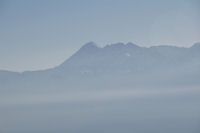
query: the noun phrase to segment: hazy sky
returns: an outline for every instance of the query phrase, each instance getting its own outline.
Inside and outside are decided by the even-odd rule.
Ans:
[[[103,46],[109,43],[122,42],[132,42],[142,46],[163,45],[190,46],[196,42],[200,42],[200,4],[199,0],[53,0],[0,0],[0,69],[12,70],[14,71],[35,70],[53,67],[60,64],[82,46],[85,42],[93,41],[102,46]]]

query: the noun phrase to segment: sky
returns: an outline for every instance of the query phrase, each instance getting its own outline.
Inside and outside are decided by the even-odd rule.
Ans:
[[[96,42],[99,46],[104,46],[108,44],[120,42],[132,42],[140,46],[167,45],[186,47],[190,47],[195,43],[200,41],[200,4],[199,0],[16,0],[0,0],[0,70],[6,70],[22,72],[28,70],[36,70],[45,69],[57,66],[63,62],[79,49],[83,45],[88,42],[92,41]]]

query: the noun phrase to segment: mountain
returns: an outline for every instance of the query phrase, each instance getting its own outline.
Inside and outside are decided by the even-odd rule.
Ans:
[[[104,47],[99,47],[93,42],[89,42],[81,47],[79,50],[63,63],[57,67],[46,70],[36,71],[29,71],[21,73],[12,72],[6,71],[0,71],[0,90],[2,91],[24,89],[30,89],[34,90],[48,88],[54,89],[57,88],[67,89],[80,88],[92,88],[96,86],[100,88],[105,88],[110,86],[115,87],[123,88],[124,87],[144,86],[171,85],[200,85],[200,53],[199,55],[200,47],[200,43],[195,43],[192,47],[188,48],[171,46],[163,46],[141,47],[135,44],[131,43],[123,44],[125,43],[118,43],[107,45]]]

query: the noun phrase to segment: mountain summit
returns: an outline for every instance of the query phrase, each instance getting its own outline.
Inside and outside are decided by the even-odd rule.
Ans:
[[[98,48],[96,43],[92,42],[90,42],[86,43],[86,44],[82,46],[80,50],[93,50]]]

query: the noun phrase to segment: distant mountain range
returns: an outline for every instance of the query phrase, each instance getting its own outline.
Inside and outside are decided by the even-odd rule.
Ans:
[[[5,71],[0,71],[0,91],[16,91],[20,89],[26,90],[31,89],[35,90],[40,89],[63,89],[86,88],[106,88],[110,87],[121,88],[129,88],[151,86],[151,87],[158,86],[182,86],[191,85],[196,86],[200,85],[200,43],[195,44],[189,48],[170,46],[163,46],[141,47],[135,44],[131,43],[124,44],[122,43],[111,44],[101,48],[97,46],[94,42],[89,42],[80,48],[79,50],[63,63],[57,67],[45,70],[37,71],[28,71],[21,73]]]

